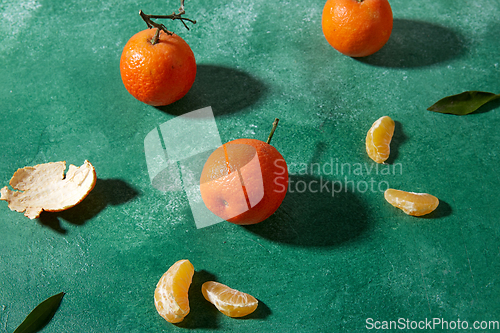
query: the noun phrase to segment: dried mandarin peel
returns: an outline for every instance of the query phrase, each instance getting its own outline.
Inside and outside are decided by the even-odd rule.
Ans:
[[[395,207],[399,208],[409,215],[414,216],[421,216],[426,215],[434,211],[438,207],[439,203],[439,199],[432,195],[426,193],[422,193],[408,192],[399,190],[391,189],[387,189],[384,194],[385,200]]]
[[[384,163],[388,159],[390,152],[390,145],[393,135],[395,127],[395,122],[388,116],[383,116],[374,122],[367,134],[366,139],[366,150],[369,157],[373,160],[378,163]]]
[[[7,186],[1,189],[1,193],[0,200],[4,200],[9,203],[8,207],[13,211],[24,212],[24,215],[31,219],[37,218],[42,211],[58,212],[73,207],[82,201],[94,187],[97,179],[95,170],[91,163],[86,160],[80,168],[70,164],[68,171],[65,176],[66,162],[62,161],[36,165],[36,166],[19,169],[15,172],[9,183],[14,190],[10,190]]]

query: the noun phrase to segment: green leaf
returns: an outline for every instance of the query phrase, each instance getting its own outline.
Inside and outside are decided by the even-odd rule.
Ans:
[[[13,333],[33,333],[37,332],[43,328],[51,320],[55,313],[58,309],[63,297],[65,293],[63,292],[52,296],[45,300],[36,307],[25,319],[21,324]]]
[[[473,112],[483,105],[495,99],[500,98],[500,94],[496,94],[487,92],[475,91],[467,91],[459,94],[446,97],[440,100],[427,109],[427,110],[436,112],[459,115],[465,115]]]

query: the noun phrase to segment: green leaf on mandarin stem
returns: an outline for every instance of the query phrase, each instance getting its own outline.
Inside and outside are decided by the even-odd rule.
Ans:
[[[13,333],[34,333],[39,331],[47,325],[52,318],[59,307],[63,297],[65,293],[61,292],[48,298],[39,304],[24,320],[21,324]]]
[[[467,91],[459,94],[446,97],[440,100],[428,108],[427,110],[442,113],[460,115],[465,115],[471,113],[475,111],[483,105],[495,99],[500,98],[500,94],[496,94],[488,92],[476,91]]]

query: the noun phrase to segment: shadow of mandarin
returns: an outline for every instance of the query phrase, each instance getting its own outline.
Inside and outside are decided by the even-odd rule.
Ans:
[[[404,19],[394,19],[393,28],[389,41],[381,50],[370,56],[355,59],[361,62],[377,66],[397,68],[405,68],[429,66],[435,64],[451,60],[460,56],[465,53],[465,38],[459,33],[447,27],[424,21]]]
[[[353,185],[344,186],[342,181],[329,179],[322,177],[291,175],[287,194],[280,208],[268,219],[258,224],[244,227],[249,231],[267,239],[277,242],[306,247],[323,247],[336,246],[353,241],[369,228],[368,215],[363,202],[359,198]]]
[[[241,70],[222,66],[203,64],[197,66],[197,72],[195,81],[189,92],[180,100],[170,105],[158,107],[158,109],[172,115],[178,116],[194,110],[206,107],[211,106],[215,116],[227,115],[235,113],[254,105],[265,95],[268,89],[264,83],[257,78]]]

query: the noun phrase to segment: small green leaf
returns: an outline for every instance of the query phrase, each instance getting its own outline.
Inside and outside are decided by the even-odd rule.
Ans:
[[[63,292],[52,296],[45,300],[36,307],[25,319],[21,324],[13,333],[33,333],[37,332],[43,328],[51,320],[55,313],[58,309],[63,297],[65,293]]]
[[[440,100],[427,109],[427,110],[436,112],[459,115],[465,115],[473,112],[483,105],[495,99],[500,98],[500,94],[496,94],[487,92],[475,91],[467,91],[459,94],[446,97]]]

